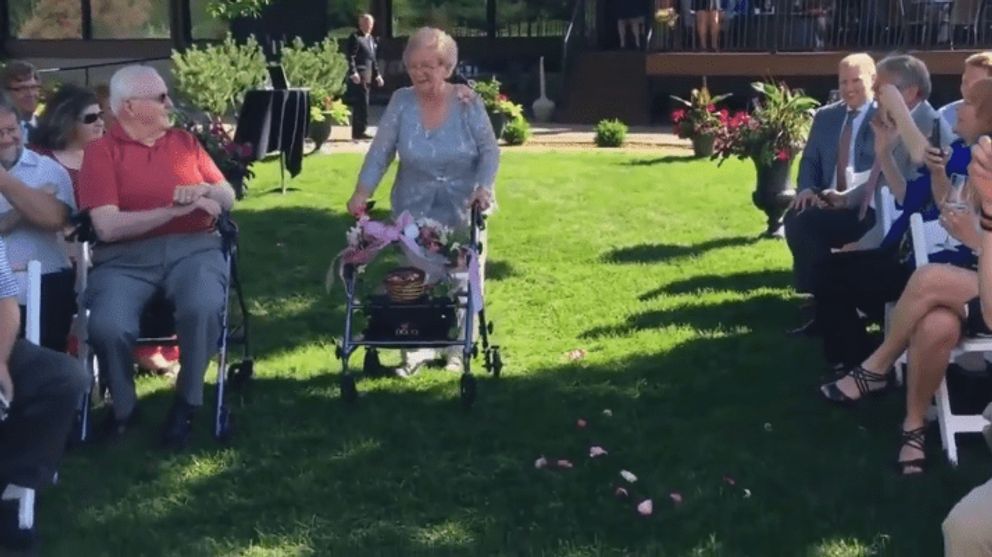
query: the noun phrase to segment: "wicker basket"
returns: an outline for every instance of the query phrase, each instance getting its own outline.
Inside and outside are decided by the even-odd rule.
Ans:
[[[407,303],[415,301],[421,298],[427,291],[427,286],[425,283],[425,273],[420,269],[412,267],[401,267],[394,270],[387,274],[384,280],[385,289],[390,300],[396,303]]]

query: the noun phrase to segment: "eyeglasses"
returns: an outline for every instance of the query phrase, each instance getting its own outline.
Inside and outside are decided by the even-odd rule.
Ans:
[[[411,65],[407,66],[408,71],[413,72],[433,72],[438,70],[442,66],[435,64],[418,64],[416,65]]]
[[[169,93],[165,92],[157,95],[149,96],[145,96],[133,97],[128,100],[144,100],[155,101],[161,104],[165,104],[169,98]]]
[[[14,93],[18,93],[26,91],[39,92],[42,88],[40,84],[29,84],[27,85],[23,85],[6,87],[6,91],[7,90]]]
[[[81,116],[80,121],[85,124],[92,124],[99,120],[103,119],[103,111],[93,113],[88,113]]]

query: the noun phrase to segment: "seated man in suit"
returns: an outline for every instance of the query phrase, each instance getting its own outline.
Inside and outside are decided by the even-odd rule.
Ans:
[[[874,212],[869,212],[866,218],[860,218],[857,209],[835,209],[829,207],[819,198],[826,189],[845,192],[851,184],[847,183],[851,173],[869,170],[874,163],[873,132],[868,124],[874,112],[872,89],[876,75],[875,63],[868,54],[852,54],[842,60],[838,67],[839,88],[842,100],[817,110],[800,163],[798,179],[798,193],[785,217],[785,236],[793,257],[794,282],[797,292],[809,294],[813,291],[815,266],[830,255],[831,250],[860,239],[875,224]]]
[[[234,203],[234,191],[195,137],[169,123],[172,104],[165,82],[151,66],[127,66],[117,71],[110,81],[111,107],[118,121],[103,137],[87,145],[79,180],[80,206],[90,213],[99,242],[93,249],[93,263],[84,302],[90,311],[88,326],[89,339],[100,362],[100,371],[107,379],[113,404],[102,433],[111,438],[122,435],[135,419],[137,399],[133,377],[133,346],[140,333],[140,317],[148,302],[161,294],[173,305],[181,367],[176,386],[178,391],[161,437],[167,448],[183,449],[191,432],[193,415],[203,401],[203,374],[218,346],[228,273],[220,237],[215,230],[215,219]]]
[[[35,540],[33,508],[36,491],[50,484],[62,455],[78,406],[88,387],[89,378],[77,361],[70,357],[17,338],[20,318],[17,301],[18,286],[7,260],[5,242],[0,238],[0,394],[6,402],[0,401],[0,548],[15,550],[30,550]]]
[[[901,55],[887,58],[879,62],[875,90],[878,108],[871,124],[875,138],[875,163],[868,183],[843,193],[828,191],[823,195],[832,206],[857,211],[857,215],[868,215],[879,183],[886,183],[902,212],[876,249],[832,254],[821,261],[814,269],[814,295],[817,301],[816,319],[824,339],[824,350],[827,362],[837,369],[851,368],[873,351],[858,311],[880,322],[883,316],[885,303],[898,299],[913,271],[912,261],[901,255],[899,248],[908,233],[909,215],[921,211],[926,219],[934,219],[940,213],[933,206],[946,198],[947,180],[932,180],[929,168],[915,161],[913,143],[930,136],[935,124],[941,126],[941,146],[950,157],[941,167],[944,173],[963,173],[962,161],[967,160],[968,148],[960,144],[950,151],[951,134],[946,124],[927,101],[931,88],[929,72],[921,60]],[[941,255],[933,261],[968,266],[969,255],[955,252]],[[889,113],[904,114],[906,129],[897,129]]]

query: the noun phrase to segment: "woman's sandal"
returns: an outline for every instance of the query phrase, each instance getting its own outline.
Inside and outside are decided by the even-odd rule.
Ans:
[[[926,426],[915,429],[901,432],[901,447],[910,447],[925,453],[925,440]],[[902,475],[906,476],[925,473],[926,465],[926,458],[925,457],[904,461],[896,461]],[[918,472],[907,472],[912,468],[918,469]]]
[[[886,392],[890,385],[890,379],[888,374],[881,374],[869,371],[859,365],[846,374],[854,379],[859,394],[857,398],[853,398],[844,393],[837,385],[838,380],[821,386],[820,390],[822,395],[829,401],[841,405],[850,406],[867,397],[878,396]],[[884,384],[882,388],[871,389],[871,385]]]

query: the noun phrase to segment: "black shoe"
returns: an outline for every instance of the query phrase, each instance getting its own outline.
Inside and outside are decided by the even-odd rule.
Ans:
[[[816,319],[812,319],[797,328],[787,331],[787,334],[791,336],[817,336],[822,333],[819,323]]]
[[[374,137],[366,133],[364,133],[357,135],[353,135],[352,139],[356,141],[365,140],[372,140],[373,138]]]
[[[137,406],[126,419],[121,420],[117,418],[113,411],[113,407],[110,407],[103,421],[100,425],[94,436],[97,441],[106,442],[114,442],[120,439],[126,434],[127,430],[136,424],[139,419],[139,412]]]
[[[192,421],[197,408],[177,398],[171,408],[165,423],[162,435],[162,443],[164,448],[176,451],[183,450],[188,444],[189,438],[192,432]]]
[[[37,541],[37,533],[35,527],[28,529],[20,529],[19,524],[19,508],[20,502],[16,500],[2,500],[0,504],[0,549],[16,552],[30,552],[35,548]],[[0,485],[0,493],[4,487]]]

